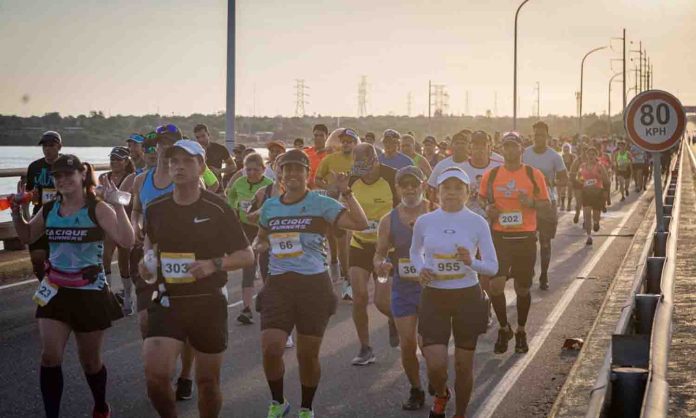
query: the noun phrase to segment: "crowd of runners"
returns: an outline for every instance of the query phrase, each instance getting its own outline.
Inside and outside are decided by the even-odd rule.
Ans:
[[[33,193],[33,216],[26,220],[20,199],[13,199],[12,218],[19,237],[29,248],[35,275],[40,283],[34,295],[41,343],[40,386],[46,417],[59,417],[63,383],[62,361],[68,337],[74,333],[82,368],[94,399],[93,417],[111,417],[112,407],[106,401],[107,369],[101,358],[104,333],[116,319],[137,313],[143,342],[144,373],[150,402],[161,417],[176,417],[176,401],[191,399],[196,388],[200,417],[217,417],[221,408],[220,371],[228,340],[227,272],[242,270],[242,306],[235,321],[251,325],[260,317],[262,365],[270,391],[268,418],[287,416],[291,407],[284,395],[284,350],[296,347],[301,390],[298,417],[314,417],[313,402],[319,385],[321,341],[340,298],[350,301],[359,350],[350,364],[364,367],[376,361],[369,330],[369,287],[374,286],[374,305],[388,320],[390,346],[400,347],[403,369],[411,388],[401,407],[405,410],[424,409],[428,390],[430,418],[445,417],[448,402],[453,395],[455,417],[465,417],[473,386],[474,355],[478,338],[499,321],[494,353],[505,354],[513,337],[515,353],[528,352],[526,325],[531,306],[537,251],[541,262],[537,283],[542,291],[550,287],[549,267],[560,211],[574,211],[574,223],[581,222],[589,246],[615,189],[621,198],[645,190],[650,169],[650,156],[629,142],[613,139],[553,138],[546,123],[537,121],[529,138],[512,131],[501,135],[465,129],[441,140],[388,129],[379,136],[342,127],[331,132],[325,125],[314,125],[310,147],[299,137],[290,148],[282,141],[269,141],[267,158],[239,143],[232,152],[212,140],[208,126],[196,125],[189,140],[176,125],[165,124],[146,134],[132,134],[110,152],[111,170],[97,178],[92,166],[75,155],[61,154],[62,138],[58,132],[46,131],[39,140],[45,157],[30,164],[21,193]],[[516,293],[517,326],[507,320],[505,285],[511,279]],[[454,336],[454,387],[448,385],[448,345]],[[122,289],[113,289],[110,266],[116,251]],[[426,360],[427,380],[420,376],[418,350]],[[337,296],[333,283],[342,285]],[[179,360],[181,373],[174,376]]]

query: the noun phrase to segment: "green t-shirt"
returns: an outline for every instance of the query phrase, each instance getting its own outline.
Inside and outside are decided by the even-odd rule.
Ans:
[[[259,182],[253,184],[249,183],[247,175],[239,178],[227,188],[226,193],[228,204],[231,208],[237,211],[240,219],[244,223],[249,224],[247,217],[247,211],[252,204],[257,191],[262,187],[273,184],[272,180],[264,176]]]

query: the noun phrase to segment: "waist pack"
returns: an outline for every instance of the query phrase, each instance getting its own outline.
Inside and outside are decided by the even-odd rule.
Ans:
[[[87,266],[78,272],[68,272],[62,271],[54,267],[48,262],[46,262],[46,274],[49,281],[54,284],[61,287],[82,287],[94,283],[97,279],[102,271],[102,266],[98,265]]]

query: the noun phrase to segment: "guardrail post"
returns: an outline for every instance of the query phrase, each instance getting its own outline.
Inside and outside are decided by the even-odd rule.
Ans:
[[[653,251],[653,255],[656,257],[665,257],[666,253],[666,244],[667,240],[668,232],[654,232]]]
[[[664,265],[666,258],[664,257],[648,257],[646,263],[645,289],[647,294],[661,294],[661,279]]]
[[[670,224],[672,219],[672,218],[671,214],[670,216],[665,216],[664,219],[664,223],[665,231],[669,231]]]
[[[663,208],[663,216],[671,216],[672,211],[673,207],[670,203],[669,205],[664,205]]]
[[[658,294],[635,294],[635,312],[637,321],[636,326],[636,330],[638,334],[651,335],[654,317],[657,304],[662,296]]]
[[[643,401],[643,397],[648,376],[648,370],[644,368],[632,367],[620,367],[612,370],[611,375],[611,401],[610,416],[626,418],[639,417]]]
[[[673,205],[674,200],[675,196],[672,194],[667,194],[665,197],[665,205]]]

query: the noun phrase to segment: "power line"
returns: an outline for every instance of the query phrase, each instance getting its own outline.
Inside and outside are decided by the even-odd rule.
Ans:
[[[358,117],[362,117],[367,115],[366,105],[367,101],[367,77],[362,75],[359,83],[358,90]]]

